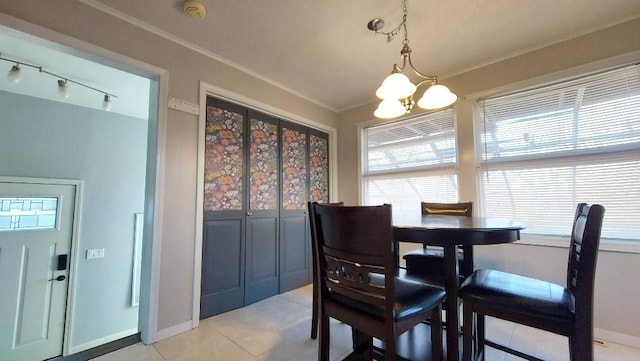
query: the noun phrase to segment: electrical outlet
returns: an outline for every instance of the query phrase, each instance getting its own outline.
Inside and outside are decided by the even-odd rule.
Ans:
[[[99,249],[93,249],[87,250],[86,257],[88,259],[103,258],[105,254],[105,249],[103,248]]]

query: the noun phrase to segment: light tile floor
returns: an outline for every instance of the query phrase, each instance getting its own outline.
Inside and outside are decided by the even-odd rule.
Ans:
[[[272,297],[243,308],[203,320],[198,328],[147,346],[139,343],[95,359],[97,361],[189,361],[212,360],[231,361],[317,361],[317,341],[309,339],[311,312],[311,287],[307,286]],[[566,338],[519,325],[493,319],[487,319],[487,336],[494,340],[531,354],[549,361],[568,361],[568,348]],[[640,350],[607,342],[605,346],[595,345],[595,361],[640,361]],[[331,360],[342,360],[350,351],[351,332],[349,326],[332,320],[331,327]],[[486,361],[516,361],[520,359],[488,347]]]

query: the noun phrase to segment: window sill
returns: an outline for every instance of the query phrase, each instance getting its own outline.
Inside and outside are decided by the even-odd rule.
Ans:
[[[569,248],[569,237],[559,237],[523,234],[520,240],[513,244],[540,246],[562,248]],[[601,239],[599,249],[601,251],[612,252],[627,253],[640,254],[640,242],[624,241],[609,239]]]

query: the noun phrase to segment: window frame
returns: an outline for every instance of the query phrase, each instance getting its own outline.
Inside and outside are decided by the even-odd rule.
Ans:
[[[458,170],[459,158],[458,131],[457,116],[454,108],[450,107],[436,111],[425,113],[421,113],[412,117],[397,119],[380,123],[369,123],[365,125],[361,125],[359,131],[361,158],[360,180],[361,192],[361,204],[367,204],[369,184],[368,186],[368,179],[375,178],[381,179],[386,177],[393,178],[394,175],[409,175],[405,178],[427,177],[431,176],[440,177],[446,177],[453,175],[455,183],[455,192],[456,198],[460,198]],[[371,128],[393,127],[394,124],[406,122],[418,122],[423,119],[433,116],[435,118],[447,115],[438,115],[449,111],[453,122],[451,131],[453,132],[451,139],[453,143],[453,155],[454,161],[448,162],[425,164],[416,166],[369,171],[368,168],[369,143],[368,132]],[[419,212],[419,202],[417,202],[415,209]],[[447,137],[443,142],[448,142],[450,137]],[[456,202],[457,200],[450,199],[447,201]]]
[[[632,66],[636,66],[640,72],[640,67],[637,61],[591,72],[583,71],[570,77],[565,77],[545,82],[539,80],[535,83],[528,86],[518,85],[513,85],[499,92],[494,91],[490,94],[477,95],[472,98],[472,108],[474,148],[476,167],[476,178],[477,198],[480,214],[485,214],[485,202],[482,183],[485,175],[487,164],[489,168],[512,163],[522,162],[522,158],[526,158],[529,163],[538,162],[552,159],[569,158],[567,159],[596,157],[617,152],[625,154],[636,152],[640,149],[636,143],[629,146],[618,146],[616,150],[599,149],[587,154],[574,153],[570,151],[548,157],[543,154],[536,157],[521,157],[515,156],[499,161],[489,159],[488,163],[483,158],[485,148],[482,139],[485,129],[481,101],[506,96],[512,95],[537,89],[550,88],[556,85],[571,82],[575,80]],[[552,235],[530,234],[523,233],[522,239],[517,243],[522,244],[555,247],[567,248],[569,235]],[[640,238],[623,239],[602,237],[600,250],[630,253],[640,253]]]

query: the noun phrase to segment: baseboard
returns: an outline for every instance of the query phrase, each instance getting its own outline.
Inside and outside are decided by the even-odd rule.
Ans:
[[[155,338],[154,342],[156,342],[176,335],[190,330],[193,328],[193,324],[191,320],[188,321],[168,328],[166,328],[158,331]]]
[[[623,345],[640,349],[640,337],[628,335],[606,330],[597,328],[594,328],[594,335],[595,339],[599,339],[606,342],[610,342]]]
[[[140,342],[140,333],[135,333],[135,334],[124,337],[89,348],[70,355],[57,357],[49,360],[50,361],[86,361],[106,354],[117,350]],[[92,344],[99,341],[91,342]],[[81,346],[88,345],[85,344]]]
[[[114,334],[95,340],[79,345],[71,346],[69,350],[69,355],[74,354],[106,344],[138,333],[138,329],[136,328],[131,329]]]

